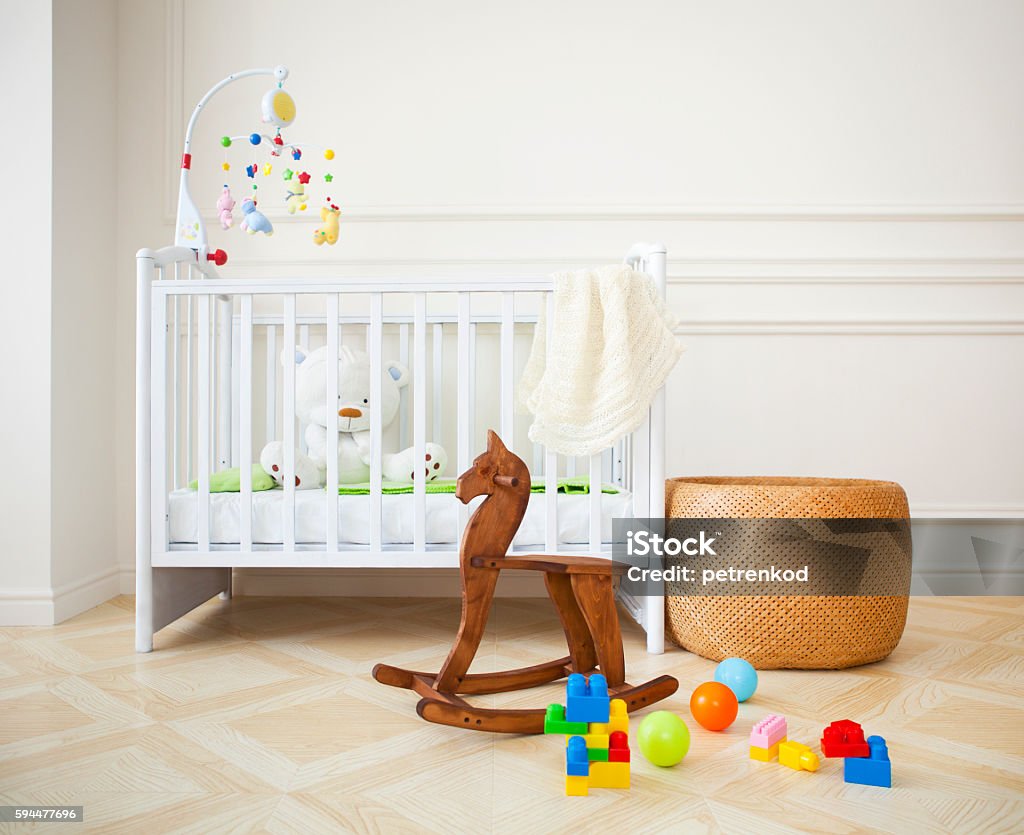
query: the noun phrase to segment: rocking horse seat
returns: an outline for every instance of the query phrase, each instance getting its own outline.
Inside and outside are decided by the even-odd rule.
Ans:
[[[530,570],[558,574],[617,575],[625,572],[628,566],[604,558],[566,555],[534,555],[494,558],[477,556],[470,559],[471,566],[477,568],[487,568],[501,570]]]

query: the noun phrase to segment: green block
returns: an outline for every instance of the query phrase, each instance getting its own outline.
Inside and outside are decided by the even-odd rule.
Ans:
[[[586,735],[589,730],[589,724],[585,722],[566,722],[565,717],[565,706],[558,704],[550,704],[546,710],[544,725],[544,734]]]
[[[608,749],[600,748],[587,748],[588,757],[588,761],[593,761],[607,762],[609,758],[609,753]]]

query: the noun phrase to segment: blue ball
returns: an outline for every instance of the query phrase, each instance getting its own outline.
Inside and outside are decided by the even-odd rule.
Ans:
[[[714,680],[724,684],[732,690],[739,702],[745,702],[755,693],[758,682],[758,677],[755,668],[744,659],[733,657],[726,659],[719,663],[715,670]]]
[[[259,145],[263,139],[259,133],[252,133],[249,138],[251,143],[255,146]]]

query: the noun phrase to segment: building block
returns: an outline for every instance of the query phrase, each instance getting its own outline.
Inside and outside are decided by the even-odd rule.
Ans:
[[[605,762],[609,761],[609,749],[605,748],[588,748],[587,749],[588,760],[591,762]]]
[[[866,758],[844,758],[844,782],[849,783],[881,787],[891,788],[891,763],[889,759],[886,742],[883,737],[873,735],[868,737],[867,741],[870,751],[870,756]]]
[[[626,762],[594,762],[590,766],[589,786],[593,788],[630,788],[630,764]]]
[[[592,723],[590,730],[593,733],[611,734],[617,731],[622,731],[628,735],[629,729],[629,722],[627,706],[625,701],[621,699],[612,699],[610,702],[610,717],[608,723]]]
[[[749,739],[749,745],[765,749],[769,749],[778,743],[786,741],[788,730],[785,717],[777,714],[770,714],[753,725]]]
[[[768,748],[763,748],[759,746],[751,745],[749,751],[750,759],[761,762],[769,762],[773,760],[778,756],[780,743],[777,743]]]
[[[779,744],[778,754],[780,764],[796,770],[805,770],[813,772],[819,768],[819,760],[809,747],[798,742],[788,740]]]
[[[574,736],[582,736],[588,749],[607,749],[609,746],[609,734],[584,733],[573,735]],[[567,737],[567,745],[569,740],[572,736]]]
[[[588,723],[582,722],[565,722],[565,707],[559,704],[549,704],[545,712],[544,734],[558,734],[579,735],[586,734],[589,729]]]
[[[565,717],[568,722],[608,723],[610,719],[610,700],[605,676],[598,673],[592,674],[589,679],[578,673],[572,673],[567,679]]]
[[[566,774],[570,776],[578,776],[585,777],[589,776],[589,764],[587,746],[582,736],[572,736],[568,741],[566,749]]]
[[[861,724],[848,720],[840,720],[833,722],[824,729],[821,744],[822,753],[828,758],[842,757],[847,758],[861,758],[870,756],[869,746],[865,739]]]
[[[617,762],[630,763],[630,750],[628,744],[628,734],[622,731],[615,731],[610,735],[609,748],[607,753],[609,762]]]
[[[587,777],[570,775],[566,775],[565,780],[565,792],[566,796],[589,796],[588,788],[589,782]]]

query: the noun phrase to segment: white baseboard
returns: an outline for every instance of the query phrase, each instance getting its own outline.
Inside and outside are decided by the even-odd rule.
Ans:
[[[64,584],[54,589],[41,587],[0,591],[0,626],[44,626],[59,623],[111,599],[120,593],[119,567],[113,566]]]

